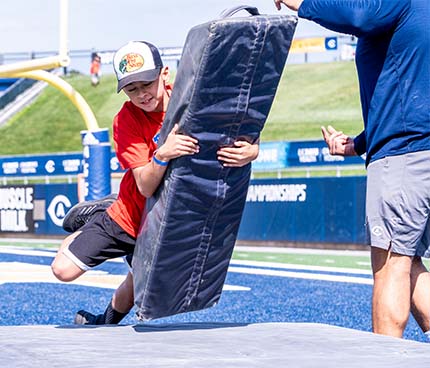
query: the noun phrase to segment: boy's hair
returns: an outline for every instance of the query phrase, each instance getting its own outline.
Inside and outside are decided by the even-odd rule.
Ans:
[[[161,69],[163,65],[159,51],[153,44],[145,41],[131,41],[116,51],[113,61],[114,69],[118,81],[117,92],[119,92],[127,85],[133,82],[151,82],[158,78]]]

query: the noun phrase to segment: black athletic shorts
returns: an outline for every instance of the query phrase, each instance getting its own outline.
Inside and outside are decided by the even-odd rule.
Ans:
[[[91,220],[78,230],[82,232],[69,244],[68,248],[64,250],[64,254],[70,258],[77,266],[84,270],[90,269],[100,264],[109,259],[125,256],[128,256],[127,261],[131,266],[131,256],[134,250],[136,239],[131,236],[126,232],[110,217],[106,211],[95,214]]]

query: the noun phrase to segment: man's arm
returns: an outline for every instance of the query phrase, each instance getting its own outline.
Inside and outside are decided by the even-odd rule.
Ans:
[[[334,31],[359,36],[377,34],[389,30],[396,24],[398,20],[410,7],[410,0],[338,0],[275,0],[275,4],[279,10],[282,3],[293,10],[297,10],[299,17],[314,21],[324,27]]]
[[[367,150],[366,139],[365,135],[365,131],[363,130],[359,135],[354,138],[354,149],[357,154],[357,155],[363,155]]]
[[[303,1],[304,0],[275,0],[275,4],[278,10],[281,10],[281,5],[282,3],[286,5],[289,8],[294,11],[297,11]]]

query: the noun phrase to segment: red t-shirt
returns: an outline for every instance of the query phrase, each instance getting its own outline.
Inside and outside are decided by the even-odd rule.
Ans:
[[[122,168],[127,170],[121,181],[117,200],[107,209],[108,213],[115,222],[120,225],[122,229],[132,236],[136,238],[145,206],[146,199],[139,191],[133,175],[132,169],[138,167],[146,165],[151,159],[157,147],[156,140],[164,118],[165,112],[146,112],[135,106],[132,102],[127,101],[115,117],[113,125],[113,135],[117,157]]]

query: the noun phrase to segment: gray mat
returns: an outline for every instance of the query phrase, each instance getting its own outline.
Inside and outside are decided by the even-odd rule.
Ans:
[[[392,338],[355,330],[321,324],[294,323],[231,324],[215,323],[158,324],[147,324],[128,326],[103,326],[97,327],[81,326],[0,326],[0,367],[175,367],[217,367],[344,367],[430,367],[430,344]]]

